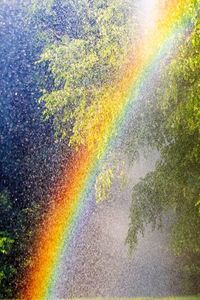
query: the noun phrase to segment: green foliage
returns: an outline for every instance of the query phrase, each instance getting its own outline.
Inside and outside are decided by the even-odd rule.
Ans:
[[[96,198],[96,202],[98,203],[102,201],[107,200],[112,197],[112,188],[115,184],[115,186],[119,186],[121,190],[125,188],[126,184],[125,165],[123,159],[115,154],[116,155],[110,155],[104,163],[99,174],[96,179],[95,186]]]
[[[10,194],[6,188],[5,190],[0,193],[0,299],[12,298],[15,292],[15,288],[17,289],[21,279],[21,272],[25,270],[27,266],[29,266],[31,262],[30,259],[32,250],[30,246],[30,241],[32,240],[34,232],[34,221],[37,225],[39,218],[40,214],[40,208],[39,204],[35,204],[34,202],[30,203],[28,208],[25,208],[18,212],[16,217],[12,206]]]
[[[199,90],[200,84],[200,20],[199,16],[200,4],[198,0],[191,19],[193,23],[193,28],[191,33],[180,48],[176,58],[173,58],[165,70],[160,70],[160,76],[156,90],[151,93],[147,96],[147,100],[134,124],[129,150],[135,158],[139,148],[146,147],[157,148],[160,154],[160,158],[154,171],[150,173],[135,186],[133,190],[133,198],[130,219],[131,220],[127,239],[131,249],[135,248],[138,232],[144,232],[145,224],[152,223],[156,226],[160,226],[162,222],[162,218],[165,213],[170,211],[174,215],[174,222],[171,229],[171,244],[174,251],[177,255],[181,255],[188,258],[185,260],[189,267],[195,264],[197,273],[199,276],[200,238],[200,220],[199,207],[200,185],[200,98]]]
[[[0,234],[0,298],[2,298],[6,295],[11,297],[12,295],[12,289],[10,288],[8,283],[16,273],[16,269],[13,266],[9,258],[11,253],[13,249],[14,240],[6,225],[5,223],[4,226],[4,231],[1,225]],[[9,194],[7,190],[6,190],[0,193],[0,202],[1,216],[1,218],[3,213],[3,218],[9,218],[12,211]]]
[[[48,46],[41,56],[41,61],[49,61],[49,67],[55,78],[55,88],[52,92],[44,91],[43,97],[40,99],[45,105],[44,115],[46,118],[53,117],[54,123],[57,130],[57,135],[63,137],[71,137],[70,143],[75,144],[82,144],[87,135],[86,125],[88,122],[88,116],[95,118],[95,114],[98,113],[98,108],[99,102],[106,88],[107,88],[116,81],[124,60],[128,56],[128,52],[130,47],[133,34],[133,26],[131,26],[132,15],[131,14],[131,2],[118,0],[112,1],[111,0],[91,1],[86,0],[84,1],[72,1],[70,2],[76,12],[79,24],[76,38],[70,38],[65,31],[60,40]]]
[[[133,1],[111,0],[89,1],[90,0],[78,1],[77,0],[68,2],[76,13],[78,24],[75,36],[71,37],[69,35],[67,29],[63,31],[61,37],[48,45],[42,54],[39,62],[48,62],[50,70],[54,77],[54,90],[50,91],[43,91],[43,95],[39,101],[45,104],[44,118],[53,118],[57,138],[68,138],[70,146],[75,146],[86,143],[92,147],[93,143],[101,136],[99,124],[104,124],[106,119],[111,121],[110,110],[106,106],[111,100],[113,94],[112,90],[123,72],[124,63],[129,56],[130,50],[133,52],[133,40],[135,33],[135,23],[133,19]],[[109,197],[114,178],[116,177],[122,181],[122,177],[116,169],[115,162],[113,167],[108,160],[102,168],[102,171],[97,178],[95,186],[97,203]]]
[[[102,201],[106,199],[108,199],[109,193],[110,195],[111,186],[113,182],[113,178],[114,176],[112,168],[104,169],[103,169],[99,176],[97,178],[95,186],[96,195],[96,199],[97,203]]]
[[[3,254],[8,254],[10,250],[11,246],[14,241],[14,240],[8,237],[0,237],[0,253]]]

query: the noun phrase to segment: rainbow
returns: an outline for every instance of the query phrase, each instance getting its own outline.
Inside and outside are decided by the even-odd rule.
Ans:
[[[60,184],[57,188],[48,211],[37,233],[34,246],[35,250],[35,254],[32,258],[33,263],[25,279],[25,287],[21,294],[21,299],[51,299],[58,274],[59,265],[63,252],[67,252],[73,236],[77,232],[80,221],[84,211],[87,207],[87,203],[91,190],[100,167],[108,152],[112,148],[116,141],[116,137],[120,134],[125,124],[129,119],[130,112],[133,111],[133,104],[139,96],[141,88],[148,79],[153,70],[155,70],[161,60],[169,51],[172,47],[174,41],[188,26],[189,17],[186,8],[191,2],[191,0],[169,0],[166,8],[161,12],[160,17],[161,17],[153,34],[145,40],[141,41],[140,48],[134,61],[130,62],[123,75],[115,87],[114,94],[112,89],[105,92],[105,101],[102,102],[101,118],[97,115],[90,128],[88,142],[75,151],[67,165]]]

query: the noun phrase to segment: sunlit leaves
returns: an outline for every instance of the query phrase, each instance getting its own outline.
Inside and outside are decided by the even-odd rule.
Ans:
[[[45,117],[53,117],[57,133],[62,137],[69,136],[71,145],[88,143],[90,146],[92,141],[88,141],[88,135],[95,134],[95,130],[90,130],[101,123],[100,114],[104,114],[103,118],[110,118],[110,113],[105,111],[105,107],[112,98],[112,88],[115,88],[116,81],[119,80],[120,73],[132,45],[131,41],[133,34],[132,16],[130,14],[130,2],[119,1],[95,1],[91,3],[85,0],[83,5],[74,0],[73,4],[82,25],[80,38],[69,39],[64,32],[61,41],[48,46],[41,56],[41,61],[49,61],[49,67],[55,78],[55,90],[51,92],[45,92],[41,100],[45,105]],[[94,137],[93,145],[97,139]]]
[[[123,77],[124,67],[127,62],[130,52],[133,52],[134,23],[133,20],[133,3],[130,1],[112,0],[92,1],[84,0],[86,1],[72,1],[70,2],[76,12],[78,22],[83,25],[78,30],[76,37],[70,38],[66,29],[60,38],[60,40],[50,44],[42,54],[39,62],[47,61],[49,64],[49,69],[54,77],[54,90],[50,91],[43,91],[43,95],[39,101],[45,105],[44,118],[53,118],[57,138],[67,138],[71,147],[75,149],[81,145],[86,145],[89,150],[96,149],[101,144],[96,157],[100,157],[110,135],[112,130],[111,126],[119,113],[122,103],[118,103],[121,96],[123,87],[118,86],[118,82]],[[97,201],[105,199],[112,184],[114,168],[109,167],[109,170],[103,170],[97,179],[96,185]]]
[[[95,184],[96,199],[97,203],[102,201],[107,200],[112,198],[112,186],[116,186],[120,187],[121,191],[125,187],[127,182],[126,178],[125,165],[123,159],[119,157],[115,154],[116,155],[111,155],[103,165],[100,174],[97,176]]]
[[[5,254],[7,254],[9,251],[11,246],[14,241],[15,240],[8,238],[10,237],[0,237],[0,253]]]
[[[196,267],[194,272],[199,272],[198,258],[200,254],[200,242],[199,238],[200,232],[199,198],[200,190],[199,172],[200,168],[200,96],[199,92],[200,84],[199,78],[200,70],[200,38],[199,31],[200,17],[199,13],[200,9],[200,1],[191,1],[189,5],[190,7],[190,21],[193,25],[187,37],[183,42],[175,58],[171,58],[166,68],[162,68],[158,70],[159,78],[156,90],[147,94],[147,100],[145,104],[142,108],[142,112],[135,120],[129,151],[135,154],[136,150],[142,147],[148,147],[157,148],[160,154],[160,159],[156,166],[155,171],[149,174],[134,187],[133,192],[133,199],[131,211],[131,221],[127,241],[132,249],[137,241],[137,236],[139,232],[143,232],[146,224],[151,222],[159,224],[162,217],[167,211],[174,216],[174,222],[171,229],[171,245],[177,255],[183,254],[187,257],[187,261],[189,268],[194,263]]]

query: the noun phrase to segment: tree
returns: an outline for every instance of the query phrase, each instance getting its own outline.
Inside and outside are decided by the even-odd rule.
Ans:
[[[41,61],[48,61],[50,69],[54,76],[56,85],[53,91],[45,91],[41,99],[45,106],[44,116],[47,118],[53,117],[58,136],[65,137],[70,137],[70,144],[84,144],[91,130],[88,125],[93,119],[103,117],[98,115],[102,100],[111,88],[118,79],[120,72],[122,72],[123,62],[128,55],[132,41],[132,33],[130,5],[129,1],[109,1],[107,0],[95,1],[86,0],[81,2],[77,1],[70,1],[68,5],[71,5],[73,12],[77,15],[77,20],[75,24],[76,32],[75,36],[71,37],[67,29],[64,29],[60,37],[47,47],[41,56]]]
[[[11,224],[7,222],[7,218],[8,220],[10,218],[12,213],[12,209],[10,201],[10,197],[8,191],[4,190],[4,191],[0,193],[0,213],[1,211],[0,218],[0,288],[1,286],[0,293],[0,298],[4,298],[6,294],[8,298],[9,297],[12,297],[12,290],[10,284],[10,283],[13,279],[16,273],[16,270],[10,261],[10,255],[12,251],[12,247],[14,242],[13,236],[14,236],[13,232],[11,230]]]
[[[184,256],[186,263],[194,275],[199,276],[200,268],[199,262],[200,252],[200,221],[199,208],[200,186],[200,101],[199,88],[200,82],[199,78],[200,70],[200,20],[199,16],[200,8],[200,1],[191,1],[191,21],[193,25],[192,31],[181,47],[176,57],[172,58],[167,68],[160,70],[160,77],[156,88],[149,96],[142,110],[135,119],[134,130],[131,138],[129,142],[129,152],[135,156],[141,147],[148,147],[157,148],[160,154],[155,170],[151,172],[134,187],[132,196],[133,198],[130,217],[130,224],[127,241],[132,250],[137,242],[137,236],[139,232],[144,232],[145,225],[149,223],[159,226],[162,221],[162,217],[169,211],[174,211],[174,221],[171,228],[171,245],[176,254]]]
[[[72,150],[80,145],[89,145],[91,148],[97,144],[99,136],[106,135],[105,129],[103,125],[107,122],[115,118],[115,108],[118,104],[115,97],[118,82],[123,78],[125,69],[129,59],[133,59],[133,52],[135,45],[134,41],[136,34],[136,23],[133,16],[135,1],[108,0],[94,1],[89,0],[79,1],[76,0],[67,2],[63,1],[53,1],[49,2],[51,20],[58,16],[58,12],[54,8],[55,3],[59,4],[64,14],[70,9],[72,17],[62,28],[51,28],[51,33],[53,38],[41,55],[40,62],[49,62],[49,70],[53,75],[55,80],[54,90],[44,90],[40,102],[45,106],[44,115],[45,119],[53,119],[57,138],[67,139]],[[121,176],[115,167],[110,167],[108,172],[104,170],[104,166],[96,181],[96,193],[98,200],[103,200],[109,193],[110,187],[113,181],[112,178]],[[112,165],[109,154],[109,158],[105,165]]]

